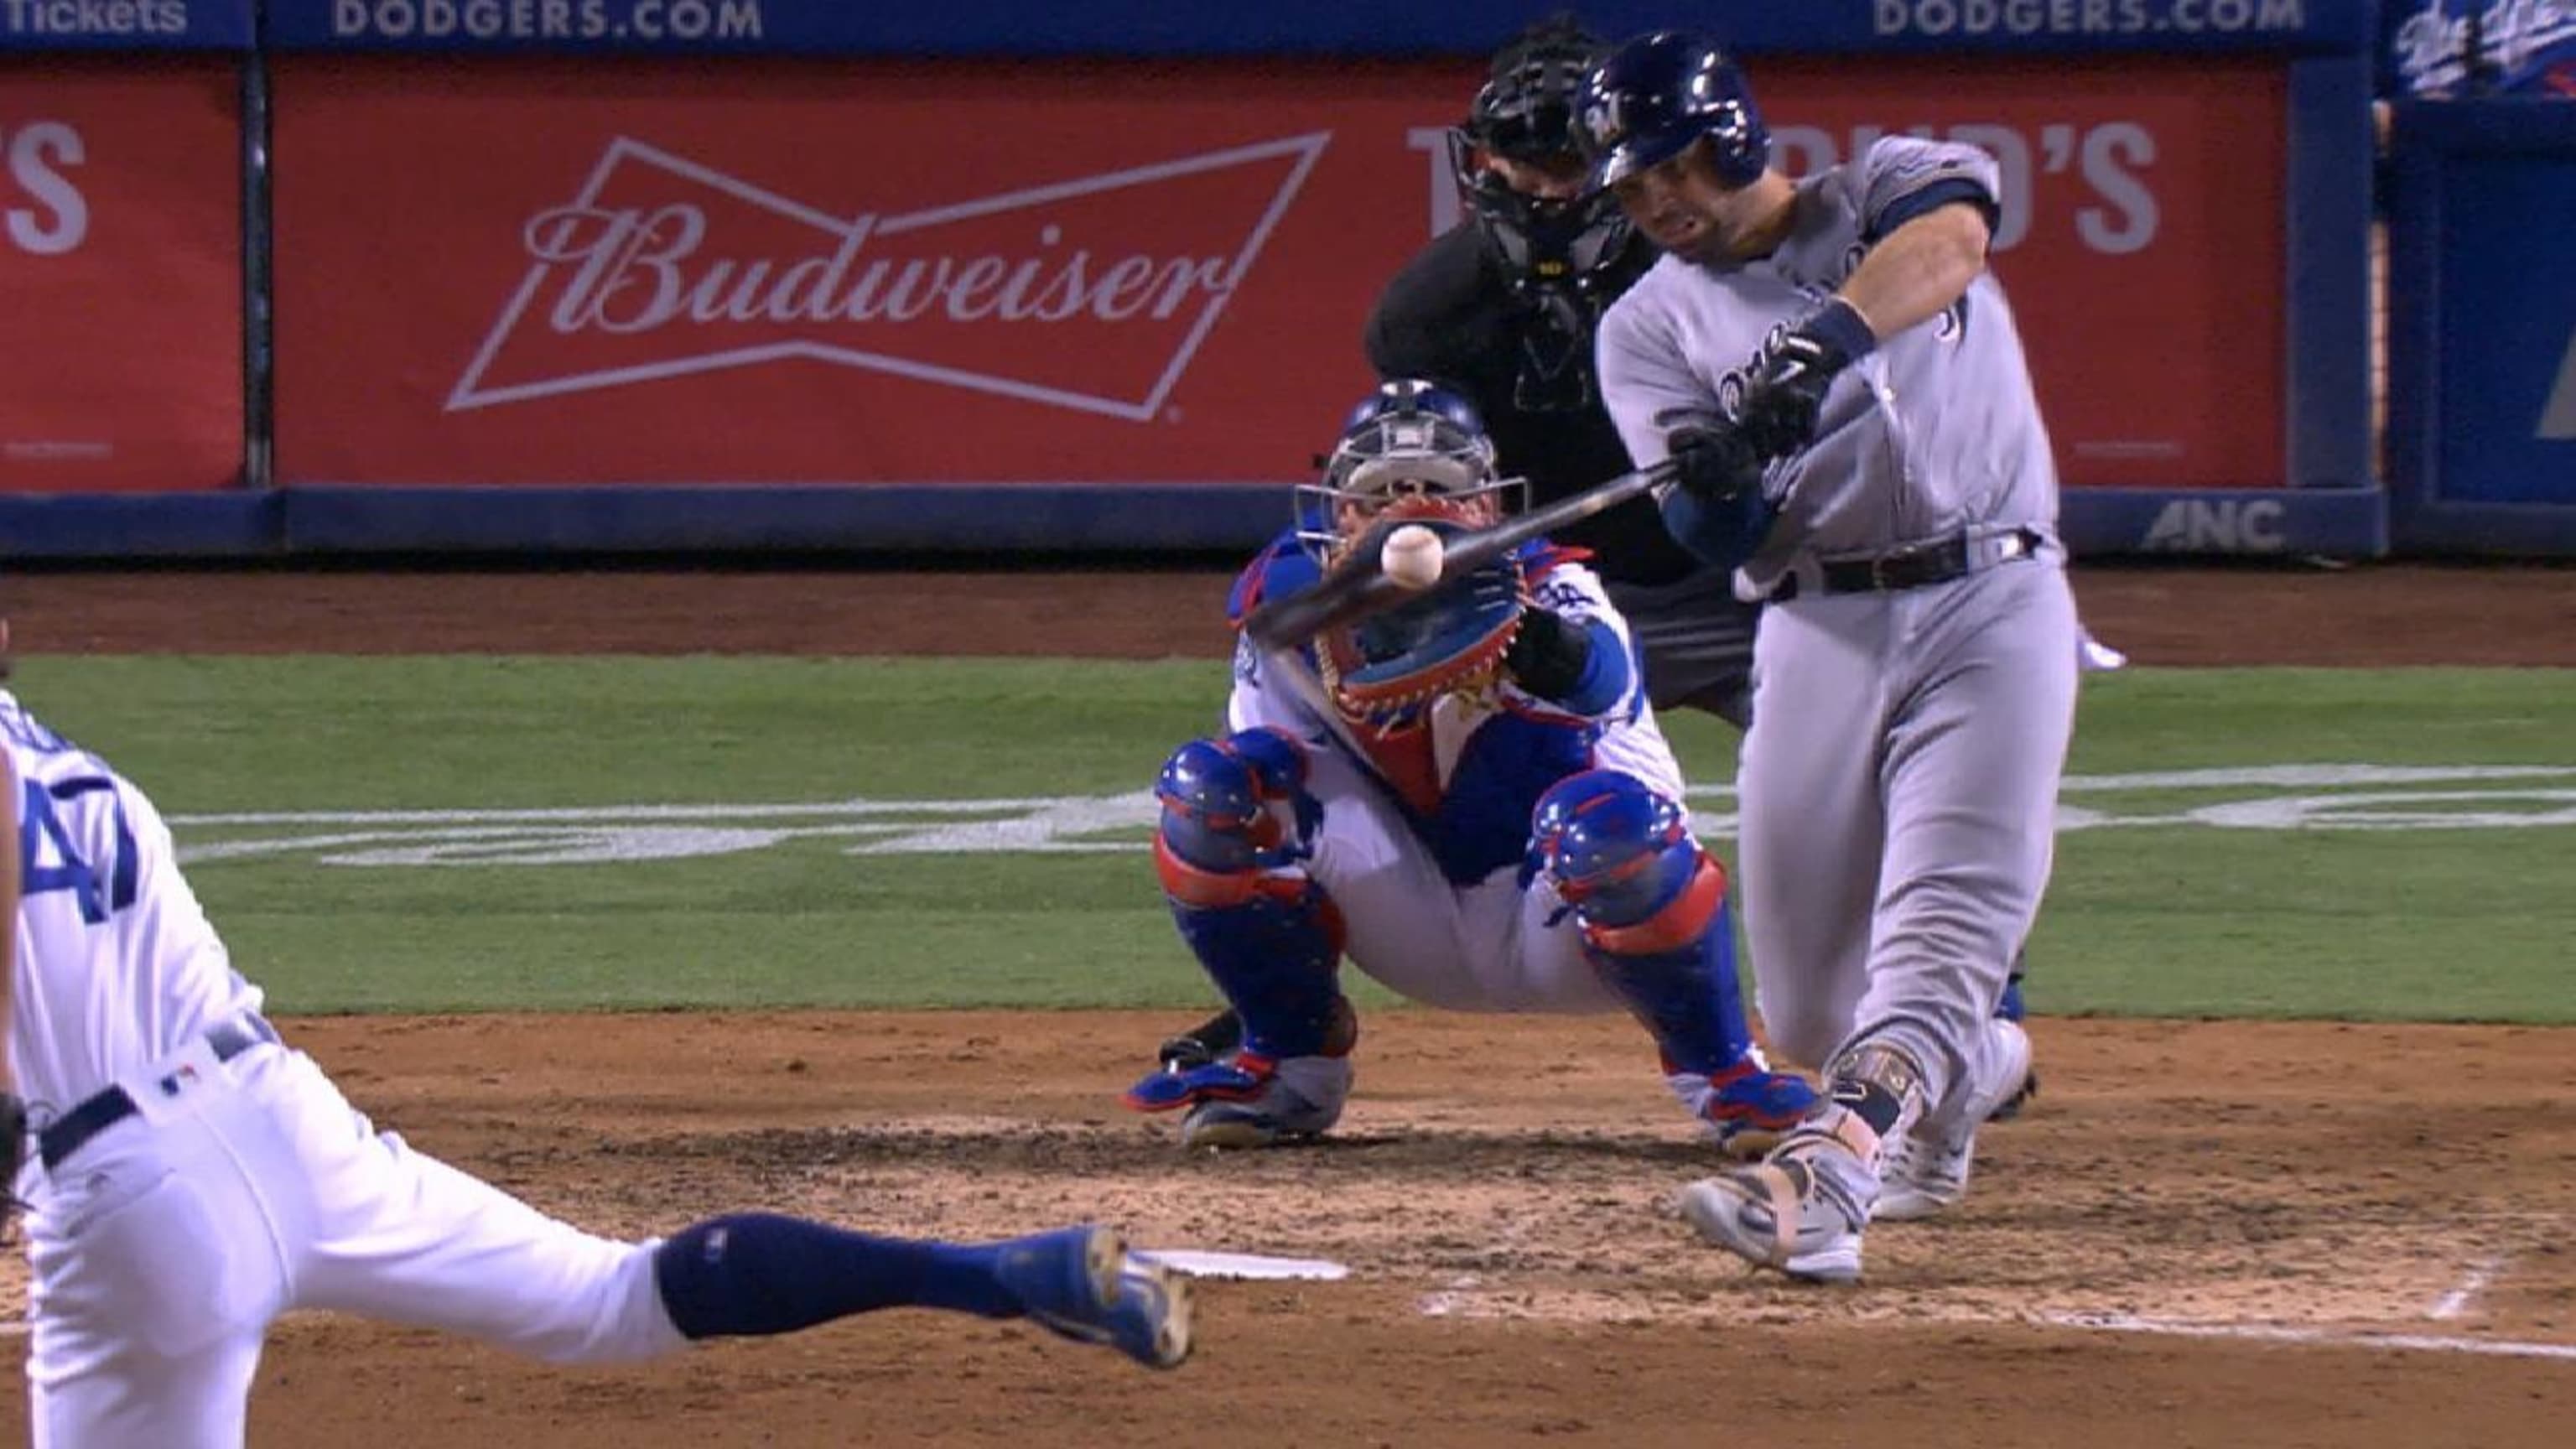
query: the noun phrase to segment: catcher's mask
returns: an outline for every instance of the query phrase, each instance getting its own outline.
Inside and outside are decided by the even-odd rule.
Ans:
[[[1475,407],[1459,394],[1420,379],[1385,382],[1353,410],[1333,451],[1319,458],[1320,480],[1297,488],[1297,536],[1308,553],[1327,568],[1375,523],[1392,518],[1443,519],[1473,527],[1489,526],[1517,508],[1524,481],[1496,477],[1494,446]]]
[[[1588,294],[1624,250],[1631,226],[1614,198],[1585,184],[1581,195],[1550,198],[1520,192],[1479,160],[1486,154],[1581,176],[1585,162],[1575,116],[1588,73],[1607,51],[1605,43],[1562,13],[1532,25],[1499,51],[1463,122],[1447,133],[1448,152],[1456,179],[1511,287],[1522,296],[1557,289]]]

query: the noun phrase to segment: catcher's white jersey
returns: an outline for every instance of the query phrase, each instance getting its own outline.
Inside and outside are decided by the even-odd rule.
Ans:
[[[1596,715],[1574,714],[1505,683],[1488,696],[1446,696],[1401,730],[1381,731],[1349,721],[1333,708],[1312,647],[1266,656],[1241,643],[1226,717],[1231,730],[1278,727],[1308,744],[1309,790],[1323,808],[1305,868],[1326,890],[1343,920],[1352,964],[1405,998],[1461,1011],[1617,1011],[1621,1004],[1584,960],[1579,926],[1544,876],[1523,882],[1531,813],[1550,785],[1593,767],[1622,770],[1675,801],[1682,798],[1682,773],[1642,693],[1626,628],[1596,577],[1573,552],[1535,543],[1521,555],[1534,599],[1572,621],[1604,621],[1616,630],[1632,666],[1619,696]],[[1311,582],[1316,569],[1287,535],[1247,571],[1230,609],[1238,621],[1266,592],[1285,593]]]
[[[1982,272],[1947,314],[1890,338],[1833,382],[1813,446],[1775,467],[1765,486],[1783,504],[1781,520],[1743,574],[1751,593],[1767,595],[1794,556],[1869,554],[1974,528],[2025,526],[2053,536],[2058,504],[2056,470],[2011,309],[1991,272]],[[1967,185],[1996,198],[1999,170],[1990,154],[1973,147],[1894,136],[1877,141],[1856,163],[1827,169],[1799,183],[1792,232],[1771,255],[1726,269],[1667,256],[1606,312],[1596,343],[1605,400],[1638,466],[1664,459],[1669,430],[1731,409],[1768,339],[1819,306],[1856,269],[1886,220],[1927,188]]]
[[[1535,802],[1556,781],[1586,768],[1620,769],[1676,801],[1685,787],[1677,761],[1647,702],[1628,627],[1579,553],[1541,542],[1520,554],[1533,601],[1573,623],[1608,623],[1631,658],[1627,686],[1597,715],[1574,714],[1505,680],[1489,693],[1442,695],[1419,721],[1389,732],[1352,722],[1331,706],[1312,643],[1291,654],[1264,656],[1246,638],[1239,640],[1227,722],[1234,731],[1274,725],[1310,741],[1330,740],[1349,753],[1371,779],[1401,805],[1455,884],[1471,884],[1505,864],[1518,866]],[[1311,568],[1291,537],[1274,546],[1254,570],[1274,574]]]
[[[259,1007],[263,994],[237,973],[189,886],[177,871],[169,831],[151,803],[96,756],[61,738],[29,716],[9,693],[0,689],[0,747],[7,748],[18,784],[22,847],[21,933],[7,1051],[19,1093],[32,1102],[68,1106],[202,1034],[213,1023]]]

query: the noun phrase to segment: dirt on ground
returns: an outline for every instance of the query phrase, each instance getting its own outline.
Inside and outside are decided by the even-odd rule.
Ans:
[[[1141,570],[925,571],[888,566],[455,572],[390,568],[219,570],[178,566],[145,572],[64,570],[0,577],[0,593],[27,653],[164,651],[283,653],[565,652],[1072,656],[1110,658],[1219,657],[1232,645],[1223,610],[1232,571],[1212,565]],[[2179,666],[2576,665],[2576,566],[2251,563],[2223,568],[2128,564],[2080,566],[2073,574],[2086,626],[2143,664]]]
[[[2043,1094],[2026,1115],[1982,1134],[1974,1192],[1948,1217],[1871,1232],[1866,1286],[1822,1291],[1753,1275],[1696,1243],[1674,1214],[1677,1188],[1711,1165],[1625,1021],[1403,1012],[1372,1018],[1345,1127],[1314,1148],[1223,1158],[1183,1154],[1165,1123],[1127,1115],[1114,1098],[1177,1019],[1144,1013],[803,1013],[289,1019],[283,1026],[364,1108],[421,1146],[599,1231],[643,1236],[751,1205],[814,1214],[885,1232],[980,1238],[1094,1217],[1126,1225],[1140,1245],[1334,1261],[1340,1280],[1202,1281],[1201,1352],[1180,1372],[1156,1375],[1021,1325],[903,1311],[632,1368],[555,1370],[429,1333],[303,1313],[281,1323],[254,1389],[251,1441],[266,1446],[1122,1445],[1252,1441],[1321,1446],[1844,1444],[1871,1446],[2560,1446],[2576,1403],[2576,1030],[2036,1019]],[[573,650],[1210,656],[1225,648],[1222,572],[961,573],[860,570],[451,574],[349,570],[20,574],[2,583],[23,652]],[[2343,569],[2088,568],[2078,586],[2091,629],[2144,664],[2576,664],[2576,571],[2372,566]],[[0,1416],[24,1415],[14,1379]]]

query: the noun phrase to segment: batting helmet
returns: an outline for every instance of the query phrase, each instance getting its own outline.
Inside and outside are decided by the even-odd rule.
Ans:
[[[1708,139],[1717,180],[1730,189],[1748,185],[1762,175],[1769,160],[1769,136],[1742,72],[1731,57],[1714,42],[1691,32],[1660,31],[1628,41],[1588,76],[1578,116],[1583,145],[1592,159],[1592,184],[1604,188],[1673,157],[1703,138]]]
[[[1579,167],[1585,159],[1574,118],[1587,75],[1606,53],[1605,43],[1562,13],[1531,25],[1494,56],[1488,79],[1472,100],[1466,120],[1448,133],[1449,156],[1458,183],[1512,286],[1519,291],[1569,285],[1583,289],[1618,259],[1629,234],[1628,222],[1613,200],[1597,193],[1569,198],[1546,198],[1523,193],[1477,160],[1480,152],[1538,166]]]

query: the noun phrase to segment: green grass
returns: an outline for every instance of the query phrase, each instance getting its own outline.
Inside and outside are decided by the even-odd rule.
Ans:
[[[106,755],[153,794],[190,851],[290,835],[366,836],[333,846],[192,861],[190,875],[244,968],[288,1011],[796,1005],[1199,1005],[1206,990],[1172,933],[1142,850],[1145,790],[1170,745],[1211,726],[1226,680],[1215,662],[438,658],[37,659],[22,663],[19,692],[50,723]],[[2576,1022],[2566,948],[2576,929],[2576,671],[2137,671],[2088,679],[2067,804],[2140,824],[2069,831],[2033,949],[2035,1005],[2050,1011]],[[645,822],[664,828],[823,832],[735,839],[732,853],[543,864],[467,858],[434,865],[327,865],[334,855],[420,847],[420,822],[207,822],[201,817],[256,812],[590,809],[642,805],[808,807],[763,817],[731,810]],[[983,824],[976,853],[849,854],[885,840],[886,819],[817,809],[841,801],[1107,800],[1127,796],[1127,823],[1078,835],[1074,854],[995,848],[994,822],[1029,817],[1027,808],[897,816],[905,830]],[[2230,803],[2393,795],[2387,812],[2470,811],[2545,823],[2438,829],[2222,828],[2183,814]],[[2193,770],[2319,764],[2556,769],[2531,778],[2322,785],[2180,783],[2106,790],[2083,780]],[[1736,741],[1724,725],[1685,715],[1670,730],[1695,781],[1729,779]],[[448,822],[445,828],[551,832],[549,849],[580,850],[581,821]],[[449,839],[447,850],[490,852],[493,841]]]

